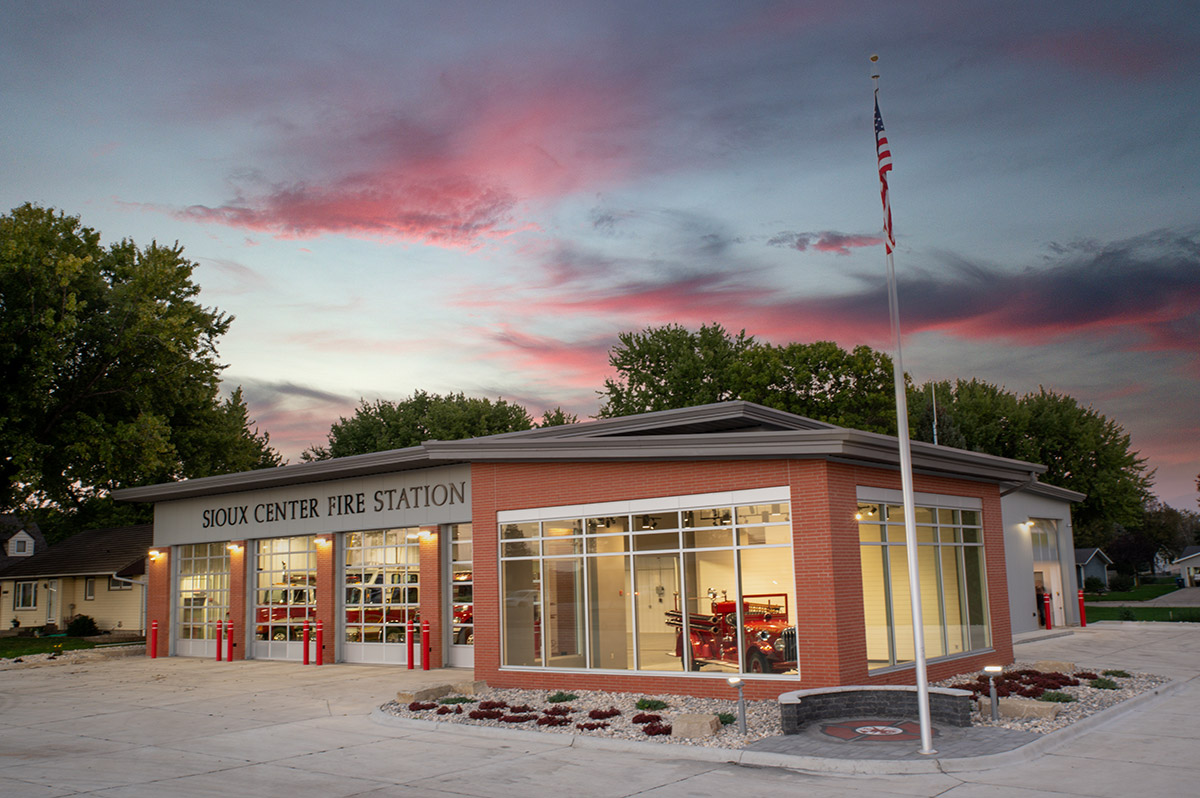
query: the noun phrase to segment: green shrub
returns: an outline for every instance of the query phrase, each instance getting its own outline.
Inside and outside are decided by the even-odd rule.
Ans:
[[[1092,688],[1099,689],[1106,689],[1110,690],[1115,689],[1119,689],[1119,685],[1111,679],[1105,678],[1104,677],[1092,680],[1088,683]]]
[[[1126,621],[1133,621],[1137,620],[1136,614],[1131,607],[1122,607],[1119,616],[1119,620]]]
[[[637,701],[636,706],[638,710],[649,711],[660,710],[668,708],[668,703],[658,699],[642,698]]]
[[[76,615],[68,624],[66,628],[66,635],[73,637],[83,637],[92,636],[100,634],[100,630],[92,617],[85,615]]]
[[[1134,579],[1131,575],[1121,574],[1116,574],[1110,577],[1109,584],[1109,590],[1115,592],[1126,592],[1132,590],[1135,585]]]
[[[1094,576],[1090,576],[1085,579],[1084,586],[1085,593],[1096,594],[1101,594],[1107,590],[1103,580],[1099,577]]]
[[[1124,670],[1116,669],[1104,670],[1102,675],[1120,678],[1130,678],[1130,674]]]
[[[1054,691],[1045,691],[1037,700],[1056,703],[1069,703],[1077,700],[1072,696],[1062,692]]]
[[[735,713],[726,712],[718,713],[718,719],[722,725],[732,725],[737,719]]]
[[[547,701],[550,703],[562,703],[577,700],[579,695],[568,693],[561,690],[547,697]]]

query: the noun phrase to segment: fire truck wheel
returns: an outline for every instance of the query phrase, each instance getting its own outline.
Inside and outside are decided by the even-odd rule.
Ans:
[[[767,660],[765,656],[759,651],[755,649],[751,649],[748,653],[747,662],[747,672],[752,673],[761,674],[769,672]]]

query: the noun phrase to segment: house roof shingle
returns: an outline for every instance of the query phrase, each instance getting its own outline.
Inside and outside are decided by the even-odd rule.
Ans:
[[[145,560],[153,539],[153,524],[88,530],[52,546],[43,552],[9,566],[2,574],[3,578],[22,577],[49,577],[91,575],[109,575],[128,572],[129,567]]]

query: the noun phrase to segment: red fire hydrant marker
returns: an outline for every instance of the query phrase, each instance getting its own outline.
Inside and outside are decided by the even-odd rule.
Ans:
[[[1045,628],[1048,631],[1053,629],[1053,624],[1051,612],[1051,596],[1049,590],[1043,594],[1045,621]]]
[[[411,616],[406,623],[407,659],[407,669],[411,670],[414,669],[414,624]]]
[[[223,620],[218,619],[216,626],[216,661],[219,662],[222,660]]]
[[[157,658],[158,638],[158,621],[154,620],[151,624],[150,655],[151,658]]]
[[[430,631],[430,622],[424,619],[421,624],[422,632],[422,669],[426,671],[430,669],[430,654],[431,650]]]
[[[1078,594],[1080,617],[1081,627],[1086,627],[1087,625],[1086,612],[1084,598],[1084,590],[1079,588]]]
[[[307,666],[310,662],[310,623],[308,619],[305,619],[303,626],[302,642],[303,648],[303,659],[302,664]]]

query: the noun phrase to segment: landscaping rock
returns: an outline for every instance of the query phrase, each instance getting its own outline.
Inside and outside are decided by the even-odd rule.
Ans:
[[[476,680],[478,681],[469,681],[456,683],[451,686],[455,694],[467,696],[473,696],[487,689],[487,685],[486,681]]]
[[[1059,704],[1018,697],[1004,697],[998,699],[999,711],[1002,718],[1024,719],[1028,718],[1041,719],[1054,719],[1061,708]],[[980,713],[990,718],[990,698],[981,698],[979,702]]]
[[[1055,661],[1048,660],[1035,662],[1032,668],[1045,673],[1051,673],[1055,672],[1070,675],[1077,669],[1075,663],[1064,661]]]
[[[405,704],[417,701],[429,702],[448,695],[455,691],[451,685],[447,684],[428,687],[410,692],[401,691],[397,693],[397,701]]]
[[[671,721],[672,731],[670,735],[674,737],[697,738],[709,737],[716,734],[721,729],[721,724],[717,715],[711,714],[682,714],[674,717]]]

